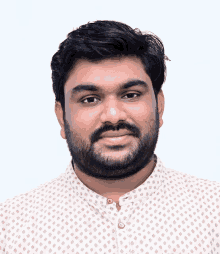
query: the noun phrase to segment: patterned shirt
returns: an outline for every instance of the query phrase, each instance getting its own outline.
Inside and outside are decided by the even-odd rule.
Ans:
[[[157,156],[157,164],[152,173],[146,181],[135,189],[123,195],[119,199],[120,210],[117,209],[114,201],[98,194],[85,186],[79,179],[75,173],[71,161],[64,174],[57,178],[36,188],[29,192],[7,200],[0,205],[0,253],[12,254],[45,254],[49,253],[54,254],[68,253],[83,254],[101,254],[105,253],[118,254],[125,254],[132,253],[136,254],[169,253],[181,254],[185,253],[212,254],[220,253],[220,183],[197,178],[188,174],[182,173],[165,167],[161,160]]]

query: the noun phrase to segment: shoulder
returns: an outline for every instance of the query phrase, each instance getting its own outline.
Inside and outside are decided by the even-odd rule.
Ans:
[[[30,218],[33,214],[37,213],[41,210],[44,211],[53,199],[56,203],[56,199],[60,197],[62,200],[62,193],[65,193],[65,189],[67,186],[67,180],[65,174],[61,174],[59,177],[43,184],[32,190],[28,192],[14,197],[15,198],[8,199],[4,202],[0,204],[0,253],[4,252],[6,237],[7,233],[12,230],[11,225],[16,225],[20,223],[21,224],[29,223]]]
[[[165,171],[165,183],[168,187],[170,186],[178,192],[183,192],[187,194],[189,196],[191,196],[195,198],[199,196],[204,201],[209,201],[214,198],[215,202],[219,202],[220,192],[220,183],[218,182],[200,178],[197,177],[186,173],[181,172],[168,168]]]
[[[31,211],[37,207],[39,207],[45,205],[50,199],[59,196],[61,192],[62,193],[67,181],[66,182],[66,178],[65,174],[61,174],[60,176],[35,188],[30,191],[29,192],[18,195],[10,199],[8,199],[4,202],[0,204],[0,229],[2,232],[2,226],[4,229],[4,225],[6,225],[6,221],[11,217],[15,215],[20,216],[18,215],[27,214]]]

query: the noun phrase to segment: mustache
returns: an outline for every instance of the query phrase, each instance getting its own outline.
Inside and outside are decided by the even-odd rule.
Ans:
[[[125,129],[131,132],[132,134],[133,135],[138,138],[140,134],[140,133],[137,127],[131,125],[126,123],[120,123],[116,126],[110,125],[106,125],[101,128],[94,133],[91,137],[91,142],[93,143],[97,141],[102,137],[100,137],[104,132],[111,131],[119,131],[121,129]]]

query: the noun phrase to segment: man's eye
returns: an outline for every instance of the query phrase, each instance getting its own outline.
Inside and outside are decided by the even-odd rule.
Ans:
[[[84,99],[80,102],[83,104],[91,104],[91,102],[95,99],[93,98],[97,99],[97,97],[88,97]],[[129,96],[132,95],[137,95],[138,98],[139,96],[140,98],[141,94],[135,93],[128,93],[124,96],[128,96],[130,98],[128,99],[132,99],[135,97],[133,96]],[[88,100],[88,103],[85,103],[86,100]]]
[[[83,104],[89,104],[87,103],[83,102],[87,100],[89,101],[87,102],[91,102],[94,98],[97,99],[96,97],[88,97],[84,99],[80,102]],[[92,103],[88,103],[90,104]]]
[[[135,95],[134,94],[138,96],[136,97],[140,97],[142,95],[138,93],[128,93],[124,96],[131,95]],[[131,98],[130,96],[128,97]],[[133,96],[133,98],[134,98],[134,97]]]

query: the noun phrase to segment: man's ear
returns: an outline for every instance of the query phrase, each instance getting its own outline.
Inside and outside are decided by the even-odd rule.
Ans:
[[[163,124],[163,120],[162,118],[164,111],[165,102],[164,95],[162,90],[162,88],[158,94],[158,105],[159,121],[159,129]]]
[[[65,139],[66,139],[64,124],[63,116],[63,112],[62,108],[61,103],[56,101],[55,104],[55,112],[59,123],[61,127],[61,131],[60,133],[62,138]]]

